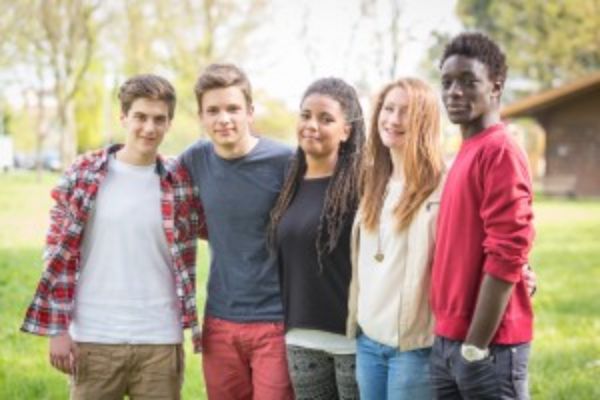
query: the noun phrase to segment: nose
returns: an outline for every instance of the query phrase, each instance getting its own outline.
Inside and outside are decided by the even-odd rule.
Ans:
[[[156,131],[157,125],[153,118],[149,118],[145,121],[144,126],[144,132],[146,132],[148,134],[154,133]]]
[[[219,124],[224,125],[228,124],[231,120],[229,113],[228,113],[224,111],[218,114],[217,121]]]
[[[389,115],[389,119],[388,121],[393,127],[397,127],[401,125],[403,117],[403,115],[401,111],[397,111],[395,112],[394,112]]]
[[[463,92],[462,87],[458,81],[452,81],[447,91],[447,95],[451,96],[452,97],[458,97],[462,96]]]
[[[312,117],[304,119],[303,119],[302,123],[302,127],[305,129],[309,129],[313,131],[316,131],[318,126],[316,118]]]

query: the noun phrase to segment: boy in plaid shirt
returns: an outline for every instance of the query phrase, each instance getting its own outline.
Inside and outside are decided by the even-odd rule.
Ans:
[[[45,269],[21,329],[26,332],[50,337],[50,363],[59,370],[71,375],[71,399],[90,399],[156,396],[167,399],[179,399],[183,378],[182,330],[190,327],[195,350],[200,350],[200,339],[195,300],[195,274],[196,240],[204,223],[202,209],[185,169],[176,162],[164,160],[158,153],[158,148],[171,124],[176,102],[175,90],[168,81],[156,75],[137,75],[125,82],[120,88],[121,122],[127,133],[125,145],[115,145],[80,157],[67,171],[51,194],[56,203],[50,213],[51,220],[46,242]]]

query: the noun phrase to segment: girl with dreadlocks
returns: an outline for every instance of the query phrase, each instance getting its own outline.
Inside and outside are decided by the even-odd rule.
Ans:
[[[348,327],[349,335],[354,335],[359,325],[362,331],[357,340],[357,376],[361,399],[432,399],[429,378],[429,356],[433,339],[432,328],[433,321],[428,299],[430,280],[430,267],[434,243],[434,231],[444,171],[440,142],[440,111],[436,94],[429,86],[420,80],[408,78],[388,84],[381,92],[375,102],[362,172],[363,194],[353,233],[353,275],[350,293]]]
[[[296,399],[358,399],[358,391],[355,378],[355,341],[345,337],[347,311],[348,289],[351,275],[350,252],[350,232],[358,202],[358,184],[361,149],[365,140],[365,130],[362,112],[355,90],[341,79],[327,78],[312,83],[303,95],[297,131],[299,145],[281,194],[271,215],[270,239],[279,256],[283,300],[285,316],[288,362]]]

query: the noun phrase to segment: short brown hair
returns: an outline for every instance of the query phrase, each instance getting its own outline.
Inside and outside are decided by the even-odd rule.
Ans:
[[[245,98],[248,108],[252,107],[252,93],[250,83],[245,73],[238,67],[232,64],[223,64],[215,63],[208,66],[202,73],[197,80],[194,90],[197,101],[199,112],[202,108],[202,96],[208,91],[215,89],[226,88],[232,86],[236,86],[240,88]]]
[[[176,93],[174,88],[169,81],[159,76],[151,74],[134,75],[121,85],[118,96],[122,113],[127,114],[133,103],[136,99],[141,98],[164,101],[168,107],[169,119],[173,119],[176,103]]]

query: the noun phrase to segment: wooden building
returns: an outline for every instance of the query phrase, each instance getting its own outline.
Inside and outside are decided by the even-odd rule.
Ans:
[[[537,120],[546,133],[546,146],[545,153],[546,165],[545,188],[547,192],[566,194],[574,196],[600,196],[600,71],[567,84],[528,97],[509,105],[502,110],[502,118],[507,119],[529,117]]]

